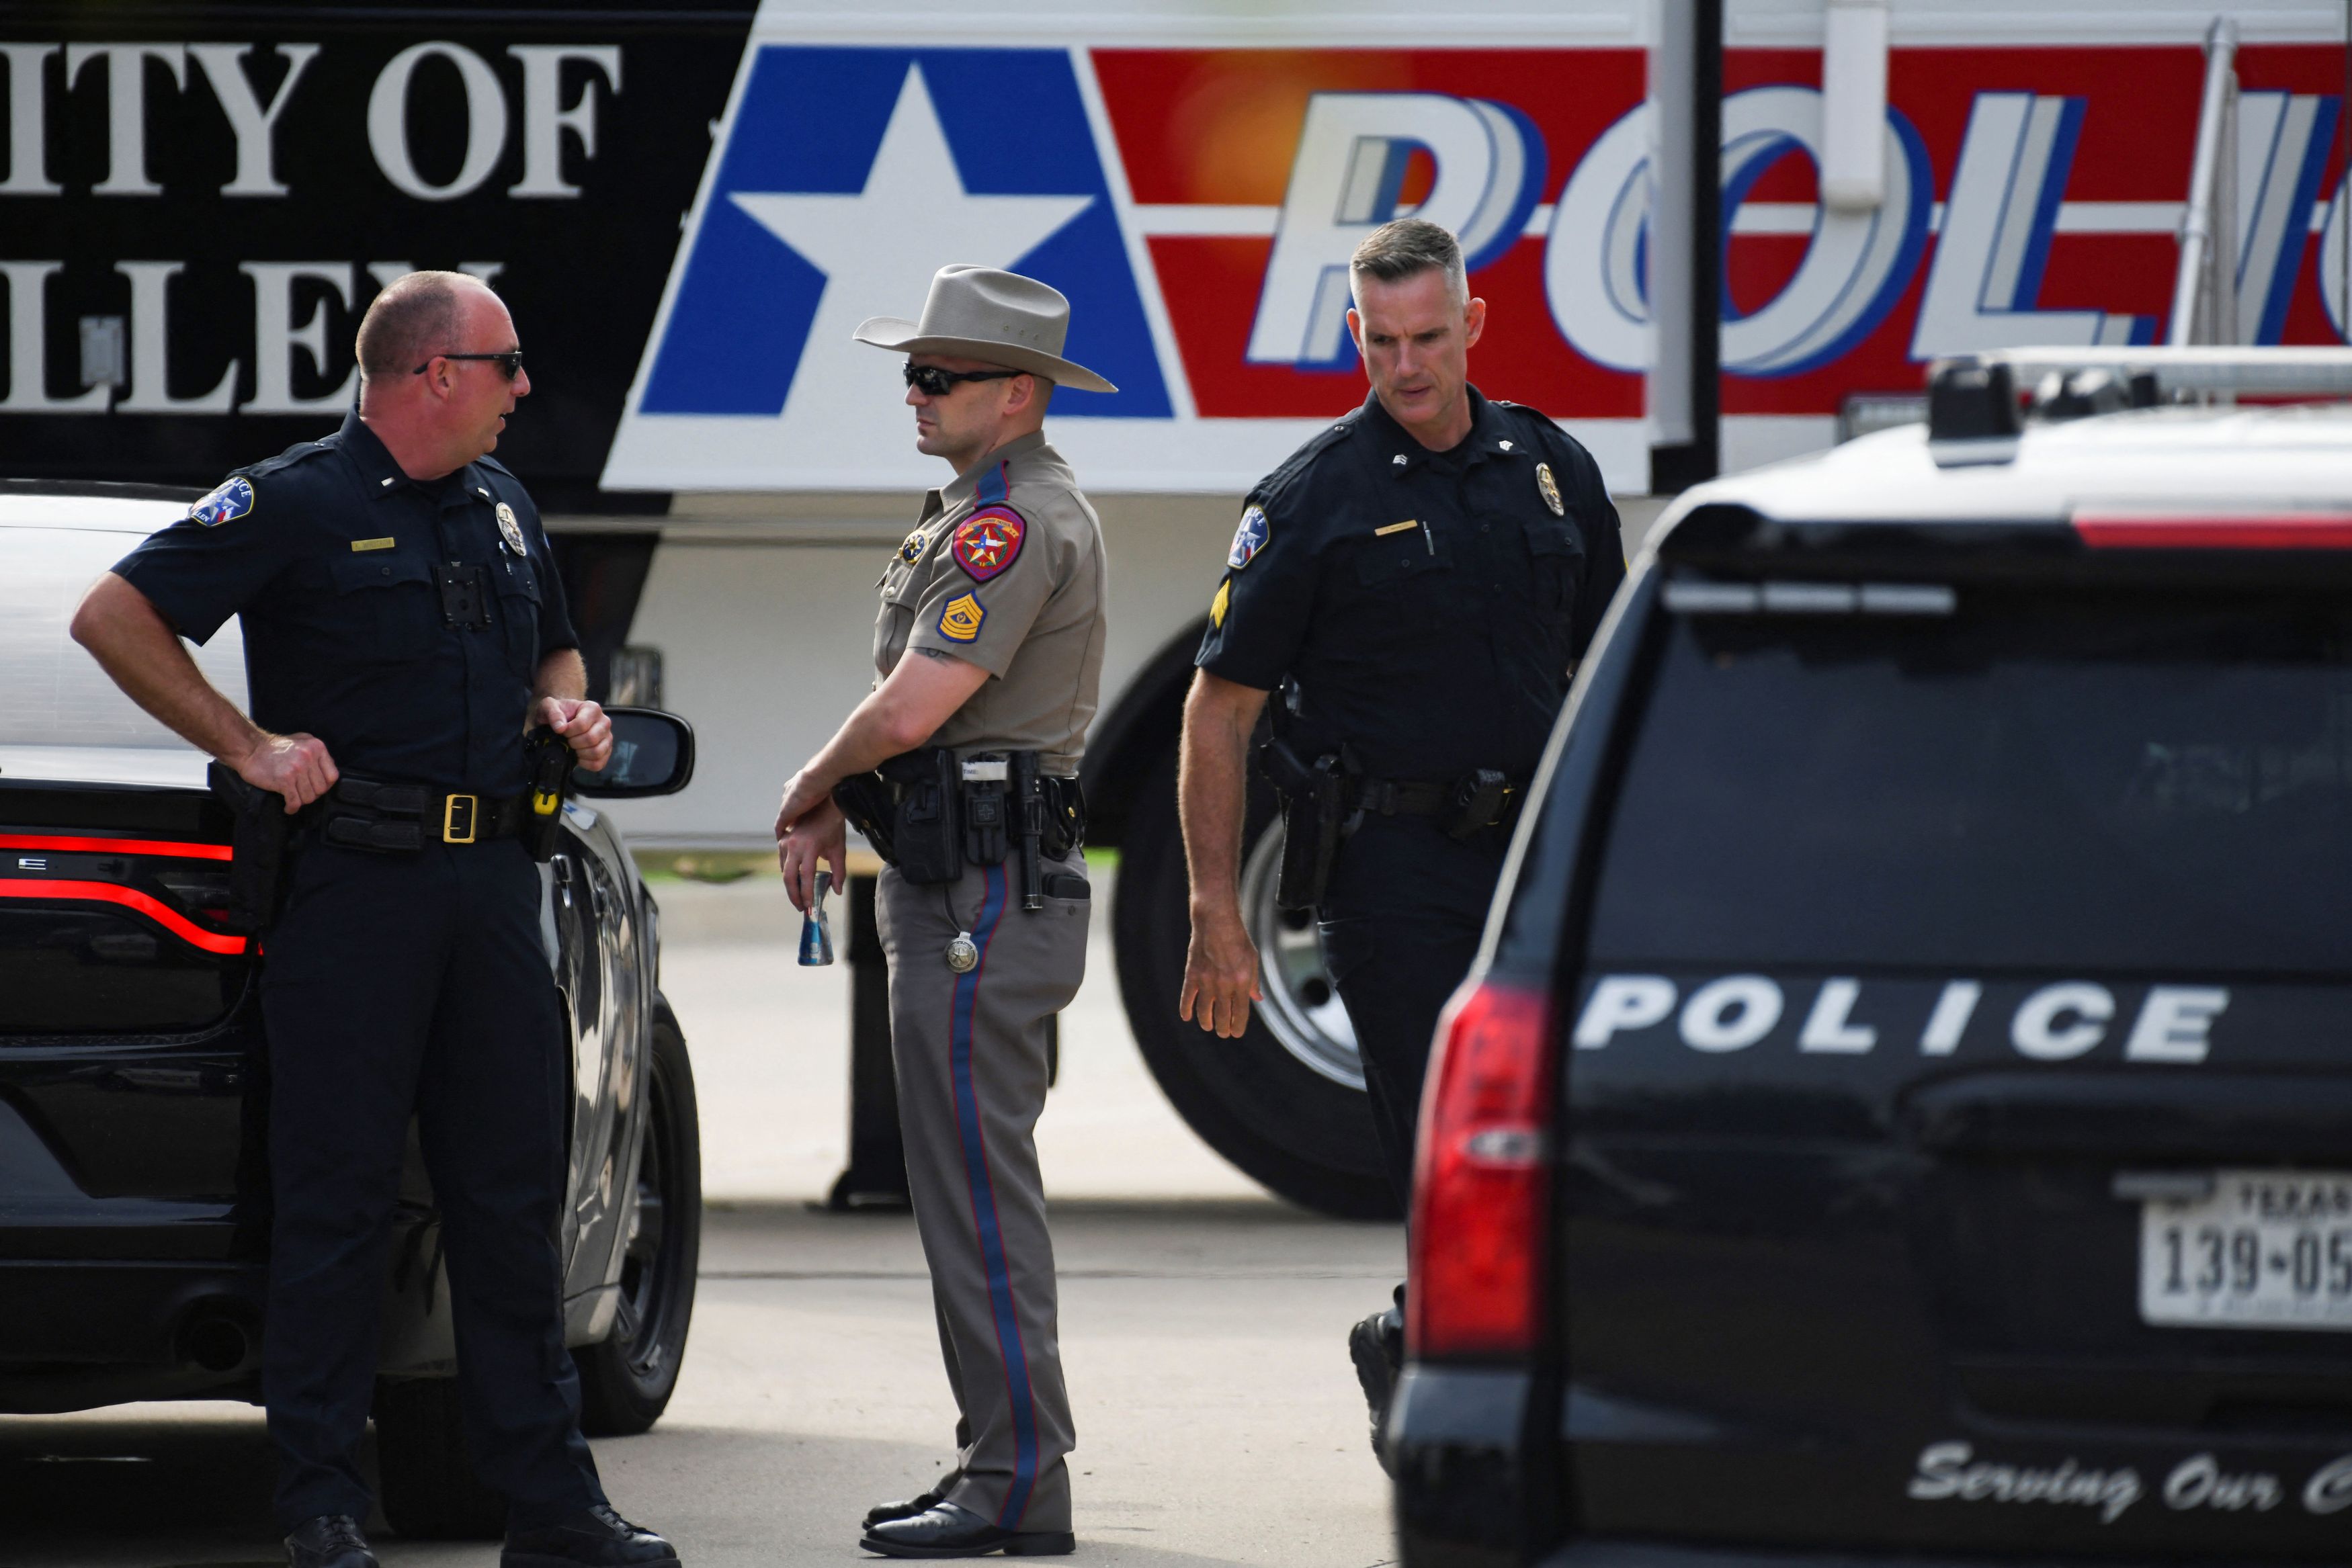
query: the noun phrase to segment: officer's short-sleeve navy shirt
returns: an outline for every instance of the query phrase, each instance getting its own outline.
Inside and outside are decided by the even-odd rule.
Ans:
[[[1376,397],[1307,443],[1249,495],[1196,664],[1215,676],[1269,691],[1292,682],[1298,737],[1318,752],[1349,744],[1371,777],[1444,782],[1479,768],[1531,775],[1580,660],[1625,570],[1618,518],[1591,456],[1541,413],[1486,399],[1472,387],[1473,427],[1462,444],[1444,454],[1426,450],[1386,413]]]
[[[409,480],[355,411],[337,433],[238,471],[180,520],[149,538],[114,568],[184,634],[203,643],[231,616],[242,617],[252,719],[265,730],[317,735],[344,774],[492,796],[518,793],[528,784],[522,744],[537,669],[548,653],[577,645],[540,517],[522,484],[487,456],[436,482]],[[436,572],[443,565],[487,568],[487,625],[448,624]]]

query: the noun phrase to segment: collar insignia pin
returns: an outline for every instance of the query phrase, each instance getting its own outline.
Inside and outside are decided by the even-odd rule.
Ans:
[[[1508,439],[1504,439],[1498,442],[1498,446],[1500,450],[1507,452],[1513,450],[1513,443]]]
[[[1391,461],[1393,465],[1402,466],[1407,465],[1408,460],[1405,455],[1402,454],[1393,455]]]
[[[1555,516],[1564,516],[1564,503],[1551,471],[1548,464],[1538,463],[1536,471],[1538,487],[1544,502]]]

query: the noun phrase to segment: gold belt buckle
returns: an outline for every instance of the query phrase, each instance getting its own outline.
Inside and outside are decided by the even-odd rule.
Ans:
[[[475,841],[478,800],[473,794],[452,794],[446,798],[442,837],[445,842],[454,844],[469,844]]]

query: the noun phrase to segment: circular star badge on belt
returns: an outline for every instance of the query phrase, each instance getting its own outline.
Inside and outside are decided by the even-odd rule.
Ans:
[[[1536,467],[1536,476],[1538,489],[1542,498],[1554,516],[1563,516],[1565,508],[1561,495],[1548,464],[1540,463]]]
[[[521,557],[527,554],[525,540],[516,514],[509,504],[500,501],[495,507],[497,522],[506,546],[515,556]]]

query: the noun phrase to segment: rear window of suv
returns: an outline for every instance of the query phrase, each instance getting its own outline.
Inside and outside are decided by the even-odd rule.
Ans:
[[[2352,606],[2340,593],[1960,589],[1948,615],[1666,614],[1601,861],[1591,926],[1591,956],[1613,965],[1965,966],[2352,975]]]

